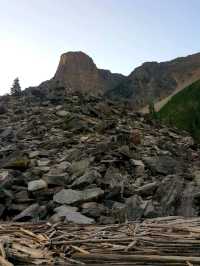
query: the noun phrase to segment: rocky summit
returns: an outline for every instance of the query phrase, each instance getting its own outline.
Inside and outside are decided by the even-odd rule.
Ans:
[[[57,70],[55,74],[54,79],[55,80],[70,90],[77,91],[85,92],[95,94],[102,94],[106,91],[116,86],[120,82],[125,78],[119,74],[113,74],[107,70],[98,69],[91,58],[83,52],[67,52],[69,53],[62,54],[60,60]]]
[[[56,91],[60,88],[64,88],[66,93],[72,93],[78,92],[95,95],[103,95],[107,91],[114,88],[125,79],[124,75],[111,73],[110,70],[98,69],[91,57],[82,52],[68,52],[61,55],[58,67],[54,76],[51,80],[44,82],[35,88],[30,88],[33,92],[38,89],[47,95],[49,95],[52,91]]]
[[[134,112],[123,104],[116,103],[96,96],[83,95],[72,94],[59,102],[56,96],[48,100],[28,95],[24,95],[20,97],[10,96],[1,97],[0,102],[1,111],[0,116],[1,125],[0,134],[0,190],[0,220],[27,221],[33,222],[42,220],[52,222],[62,221],[75,223],[88,224],[98,223],[102,224],[115,223],[170,215],[199,216],[200,186],[200,150],[191,137],[185,133],[159,125],[147,116]]]

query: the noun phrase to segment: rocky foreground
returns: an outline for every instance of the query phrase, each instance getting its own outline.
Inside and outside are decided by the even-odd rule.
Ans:
[[[53,223],[62,221],[70,223],[83,224],[111,224],[156,217],[174,215],[180,215],[186,217],[199,215],[200,187],[200,172],[199,149],[190,136],[157,124],[149,118],[129,110],[125,106],[102,100],[101,98],[72,95],[61,102],[49,101],[38,102],[33,98],[7,96],[2,98],[0,104],[0,119],[1,123],[0,134],[1,147],[0,152],[0,219],[4,221],[29,222],[47,221]]]

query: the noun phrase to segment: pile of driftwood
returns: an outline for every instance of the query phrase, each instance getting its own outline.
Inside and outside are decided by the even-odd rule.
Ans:
[[[6,266],[17,265],[116,265],[186,265],[190,266],[195,265],[200,265],[200,218],[184,219],[180,217],[169,217],[165,218],[160,218],[125,224],[101,226],[97,225],[80,225],[40,223],[36,224],[12,223],[4,223],[0,225],[0,265]]]

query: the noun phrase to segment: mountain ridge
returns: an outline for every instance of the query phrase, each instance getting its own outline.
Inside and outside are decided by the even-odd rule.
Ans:
[[[40,84],[38,87],[28,88],[28,91],[32,93],[32,90],[42,90],[42,93],[47,95],[50,94],[58,88],[62,87],[64,92],[63,96],[71,92],[78,92],[86,94],[99,95],[112,100],[125,101],[129,103],[129,105],[136,109],[143,109],[143,111],[150,101],[159,102],[189,85],[200,78],[200,53],[198,53],[184,57],[180,57],[167,62],[146,62],[136,68],[127,76],[117,73],[113,73],[108,70],[101,69],[97,67],[92,58],[83,52],[79,51],[77,52],[68,52],[61,55],[57,69],[53,78]]]
[[[148,105],[149,101],[154,101],[156,102],[164,99],[177,90],[181,90],[186,86],[192,83],[200,78],[200,53],[196,53],[185,57],[180,57],[170,61],[158,63],[159,62],[147,62],[136,68],[128,77],[129,82],[129,86],[124,86],[124,87],[123,94],[127,95],[124,90],[130,92],[128,95],[132,104],[140,107],[144,107]],[[120,93],[119,88],[114,88],[110,98],[124,97]]]

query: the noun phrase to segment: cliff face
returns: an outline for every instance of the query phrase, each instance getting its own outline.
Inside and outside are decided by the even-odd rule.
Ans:
[[[175,59],[171,61],[159,63],[155,62],[148,62],[137,68],[128,76],[126,81],[121,83],[115,88],[107,92],[107,96],[113,99],[126,99],[126,98],[130,101],[131,105],[137,108],[139,107],[143,107],[148,104],[149,101],[159,102],[187,86],[200,78],[200,53],[189,56]]]
[[[120,82],[124,79],[123,75],[117,74],[112,74],[111,71],[98,69],[91,58],[87,55],[82,52],[67,52],[69,53],[62,54],[60,60],[57,70],[54,77],[54,80],[69,90],[80,91],[84,93],[101,94],[108,90],[113,88]]]

